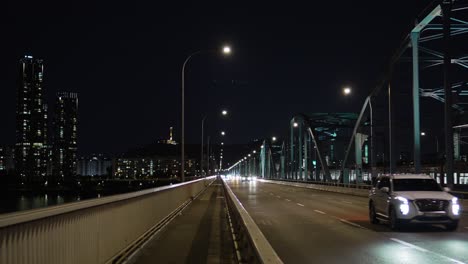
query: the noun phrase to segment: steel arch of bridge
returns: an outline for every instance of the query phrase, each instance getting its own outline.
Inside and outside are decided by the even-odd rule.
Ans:
[[[263,140],[260,146],[256,146],[249,154],[241,159],[228,169],[232,175],[240,175],[248,177],[258,177],[268,179],[279,179],[299,181],[327,181],[338,180],[340,167],[339,160],[344,155],[337,155],[335,145],[345,142],[350,133],[341,133],[346,130],[350,131],[358,115],[351,113],[317,113],[309,115],[300,114],[293,117],[290,121],[287,136],[283,141],[274,141],[267,139]],[[332,177],[330,169],[335,169],[332,171],[334,177]],[[343,141],[338,143],[337,139]]]

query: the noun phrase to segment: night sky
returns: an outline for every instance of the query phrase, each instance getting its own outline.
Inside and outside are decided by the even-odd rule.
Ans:
[[[179,3],[169,6],[160,1],[141,3],[134,1],[79,4],[13,1],[7,2],[0,45],[0,111],[1,115],[0,144],[15,144],[15,98],[19,59],[26,54],[44,59],[46,99],[52,109],[56,91],[71,91],[79,93],[79,153],[84,154],[95,152],[115,153],[166,138],[170,126],[176,126],[176,140],[180,141],[180,79],[182,63],[190,53],[199,50],[219,50],[223,44],[231,44],[234,53],[229,57],[214,53],[205,53],[193,58],[187,67],[186,78],[186,134],[188,143],[200,143],[200,121],[203,115],[208,114],[206,131],[217,141],[220,129],[226,130],[226,143],[246,143],[253,139],[285,134],[290,117],[297,113],[359,111],[365,97],[374,86],[390,56],[413,25],[415,19],[431,1],[309,1],[305,4],[289,2],[270,2],[242,5],[235,1]],[[353,87],[352,97],[342,97],[341,90],[346,84]],[[217,112],[226,107],[232,114],[223,121]]]

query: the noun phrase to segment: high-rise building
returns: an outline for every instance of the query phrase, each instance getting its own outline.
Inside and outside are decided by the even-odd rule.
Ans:
[[[109,175],[111,172],[112,164],[112,160],[105,156],[101,154],[94,155],[85,157],[81,157],[78,161],[77,174],[81,176],[88,176],[92,177],[97,176],[102,176]]]
[[[68,181],[75,178],[77,169],[77,136],[78,114],[78,98],[77,93],[63,92],[58,92],[56,98],[54,122],[53,166],[53,173],[54,181]]]
[[[5,174],[10,172],[14,169],[13,152],[13,148],[9,146],[0,146],[0,175]]]
[[[15,165],[17,173],[21,182],[38,182],[45,181],[46,176],[47,158],[47,152],[45,148],[47,141],[47,105],[44,100],[43,79],[44,68],[42,59],[35,59],[31,56],[26,56],[19,61],[19,78],[17,94],[16,119]]]

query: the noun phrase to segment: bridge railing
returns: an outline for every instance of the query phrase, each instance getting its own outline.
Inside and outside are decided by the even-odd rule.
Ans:
[[[223,180],[225,195],[229,213],[229,220],[237,253],[238,263],[283,263],[265,237],[241,203],[237,198],[230,188],[227,183]]]
[[[349,188],[364,189],[368,190],[371,189],[372,185],[364,184],[344,183],[333,182],[313,181],[309,180],[305,181],[305,180],[285,179],[266,179],[269,180],[292,182],[303,183],[321,185],[328,186],[332,186]]]
[[[287,179],[259,179],[260,181],[278,183],[288,183],[293,186],[300,187],[315,189],[319,190],[336,192],[356,195],[366,197],[368,196],[368,192],[372,187],[372,185],[362,184],[347,184],[331,182],[306,181],[301,180]],[[449,192],[456,197],[463,199],[468,199],[468,192],[456,191],[453,190]]]
[[[44,208],[0,215],[0,263],[42,263],[46,264],[79,263],[114,263],[138,241],[142,239],[151,230],[169,216],[187,204],[213,181],[215,177],[209,177],[204,179],[129,193],[82,201]]]

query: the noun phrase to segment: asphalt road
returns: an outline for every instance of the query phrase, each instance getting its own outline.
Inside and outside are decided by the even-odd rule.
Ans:
[[[228,264],[235,263],[235,257],[234,246],[229,228],[225,209],[224,194],[222,184],[218,179],[210,186],[195,200],[163,229],[152,238],[144,247],[139,250],[129,263],[145,264],[162,263],[221,263]]]
[[[457,231],[447,232],[443,226],[414,227],[398,232],[394,232],[385,224],[373,225],[369,223],[368,218],[367,198],[348,195],[253,181],[229,180],[229,185],[257,224],[284,263],[421,263],[425,264],[434,263],[468,263],[468,215],[464,213]]]

